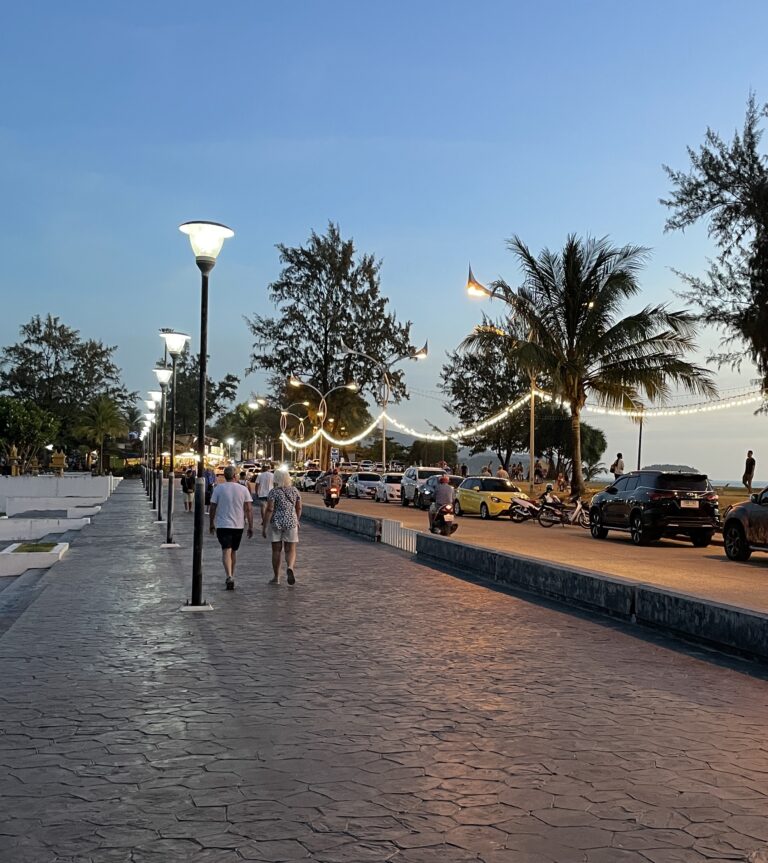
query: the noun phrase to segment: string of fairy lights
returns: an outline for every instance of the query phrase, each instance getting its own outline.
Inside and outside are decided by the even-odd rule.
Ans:
[[[333,446],[350,446],[365,439],[384,421],[390,426],[417,439],[436,442],[457,441],[474,436],[494,425],[498,424],[530,402],[531,394],[527,393],[481,422],[446,433],[424,432],[410,427],[383,411],[364,429],[356,435],[343,439],[334,437],[323,428],[319,428],[309,437],[298,440],[283,432],[280,439],[290,451],[306,449],[322,438]],[[590,413],[639,419],[685,416],[722,410],[756,404],[762,401],[764,397],[760,391],[755,390],[710,401],[678,405],[673,407],[622,409],[616,409],[586,404],[584,410]],[[534,394],[540,401],[563,405],[563,400],[537,389]]]

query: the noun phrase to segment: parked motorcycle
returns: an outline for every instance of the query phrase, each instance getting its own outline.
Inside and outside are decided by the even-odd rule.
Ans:
[[[520,498],[513,498],[509,512],[510,519],[514,522],[518,523],[537,518],[541,509],[541,507],[531,500]]]
[[[586,504],[579,499],[574,508],[567,508],[563,506],[559,506],[549,503],[543,503],[537,517],[540,525],[547,528],[557,524],[564,525],[577,525],[585,529],[589,529],[590,525],[590,519],[588,509]]]
[[[434,534],[440,534],[443,536],[450,536],[459,528],[455,521],[455,516],[452,504],[447,504],[438,509],[434,516],[430,530]]]
[[[324,498],[324,502],[326,507],[334,508],[338,505],[340,497],[340,490],[336,487],[327,488]]]

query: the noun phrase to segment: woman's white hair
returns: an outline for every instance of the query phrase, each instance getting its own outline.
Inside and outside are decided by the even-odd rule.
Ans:
[[[292,479],[288,470],[283,468],[278,468],[274,473],[273,485],[277,488],[289,488],[292,484]]]

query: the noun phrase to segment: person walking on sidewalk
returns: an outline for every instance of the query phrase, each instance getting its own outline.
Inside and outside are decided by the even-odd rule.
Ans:
[[[267,505],[267,498],[274,485],[274,475],[267,464],[263,464],[261,471],[255,478],[256,490],[256,498],[254,502],[259,504],[260,509],[261,521],[263,527],[265,520],[265,512]]]
[[[184,498],[184,507],[185,511],[192,511],[194,502],[195,484],[195,476],[192,469],[188,469],[181,477],[181,487]]]
[[[752,484],[756,466],[756,462],[753,456],[753,451],[749,450],[746,457],[745,470],[742,481],[747,490],[748,494],[752,495]]]
[[[226,590],[234,590],[235,580],[236,555],[240,545],[246,521],[248,525],[248,538],[253,537],[253,510],[251,496],[246,487],[235,481],[235,469],[232,465],[224,468],[224,483],[219,484],[213,489],[209,511],[211,534],[215,531],[222,550],[222,558],[226,576]]]
[[[262,527],[262,535],[269,538],[272,548],[272,559],[273,577],[269,583],[278,585],[282,551],[285,551],[288,585],[295,585],[295,567],[298,539],[299,524],[302,508],[301,497],[292,483],[290,475],[287,470],[279,469],[274,472],[274,485],[268,495]]]

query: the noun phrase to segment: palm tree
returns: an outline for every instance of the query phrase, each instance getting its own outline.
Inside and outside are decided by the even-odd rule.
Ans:
[[[587,482],[590,482],[598,476],[603,475],[608,473],[608,467],[601,461],[589,461],[584,464],[583,469],[583,475]]]
[[[672,384],[712,397],[717,391],[708,371],[683,359],[684,353],[694,347],[695,315],[681,311],[670,311],[666,305],[647,306],[636,313],[621,318],[622,303],[639,292],[638,275],[648,257],[648,249],[636,246],[612,247],[606,238],[598,239],[569,236],[561,253],[545,249],[536,258],[517,235],[507,243],[522,265],[523,285],[515,292],[502,279],[493,285],[494,294],[508,303],[514,324],[504,336],[513,342],[512,349],[528,374],[545,376],[551,383],[552,393],[570,406],[573,447],[573,493],[583,492],[580,423],[581,412],[589,396],[607,408],[626,408],[641,401],[641,393],[651,402],[668,398]],[[469,336],[464,345],[476,350],[500,335],[493,331],[481,330]],[[522,340],[511,331],[523,323],[529,338]]]
[[[99,474],[103,474],[104,460],[104,443],[107,438],[115,438],[128,434],[128,423],[118,404],[107,395],[99,395],[93,399],[84,411],[76,433],[91,443],[96,444],[100,449],[99,468]]]

